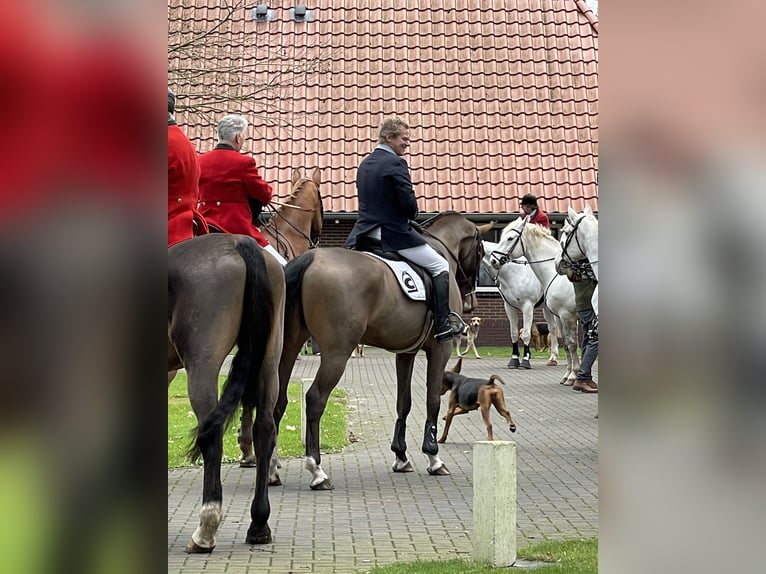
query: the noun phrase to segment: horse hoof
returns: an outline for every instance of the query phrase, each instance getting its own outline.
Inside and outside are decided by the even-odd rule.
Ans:
[[[272,542],[272,538],[271,531],[268,525],[254,532],[250,531],[254,529],[252,527],[249,529],[246,538],[246,544],[267,544]]]
[[[272,478],[268,483],[268,486],[282,486],[283,484],[280,477],[276,476],[273,480]]]
[[[447,476],[451,474],[447,468],[446,465],[442,465],[442,466],[434,470],[430,469],[427,469],[428,474],[432,476]]]
[[[574,382],[573,380],[563,379],[564,380],[560,381],[560,384],[566,386],[573,386]]]
[[[257,466],[257,462],[254,460],[241,460],[239,466],[242,468],[253,468]]]
[[[559,363],[555,360],[552,360],[552,359],[547,362],[547,366],[557,366],[558,364]]]
[[[509,429],[512,433],[515,433],[517,429],[518,428],[514,425],[512,426],[510,426]]]
[[[402,466],[398,466],[395,464],[392,468],[393,472],[404,473],[410,472],[414,472],[414,468],[409,460],[407,460]]]
[[[529,361],[530,360],[525,359],[521,361],[520,366],[521,368],[526,369],[531,369],[531,365]]]
[[[186,553],[193,554],[208,554],[213,552],[214,546],[207,548],[197,545],[194,541],[190,541],[187,545],[185,549]]]
[[[518,359],[516,358],[512,358],[509,362],[507,366],[507,367],[511,369],[518,369],[520,364]]]
[[[333,490],[334,488],[329,479],[326,479],[314,485],[310,485],[311,490],[318,491],[322,490],[324,491],[329,490]]]

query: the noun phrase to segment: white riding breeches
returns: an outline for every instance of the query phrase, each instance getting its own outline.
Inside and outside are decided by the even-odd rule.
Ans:
[[[267,244],[263,249],[267,251],[283,266],[287,265],[287,261],[271,244]]]
[[[441,273],[449,271],[449,266],[446,259],[428,244],[424,244],[418,246],[397,251],[402,257],[426,269],[433,278]]]

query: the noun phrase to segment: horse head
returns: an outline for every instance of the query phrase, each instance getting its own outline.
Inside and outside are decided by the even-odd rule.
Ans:
[[[526,218],[519,218],[508,224],[503,230],[499,241],[495,249],[490,256],[492,268],[499,269],[514,258],[522,257],[524,253],[522,238],[522,234],[526,225]]]
[[[566,274],[567,270],[590,257],[589,251],[593,251],[597,246],[598,222],[589,205],[586,204],[584,211],[580,213],[576,212],[570,205],[568,209],[568,215],[560,233],[560,239],[561,253],[555,257],[555,269],[560,274]]]
[[[467,220],[463,215],[456,212],[448,211],[439,214],[422,225],[427,235],[433,236],[447,251],[448,255],[447,260],[456,264],[455,278],[458,284],[462,296],[466,296],[474,291],[478,281],[479,270],[481,261],[484,255],[483,243],[481,239],[481,233],[486,232],[492,224],[479,227]]]

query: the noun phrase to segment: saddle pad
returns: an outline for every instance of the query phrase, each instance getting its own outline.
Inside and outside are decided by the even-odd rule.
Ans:
[[[385,263],[393,272],[403,292],[411,299],[417,301],[426,301],[426,293],[424,284],[421,278],[411,267],[407,262],[386,259],[369,252],[360,252],[375,258]]]

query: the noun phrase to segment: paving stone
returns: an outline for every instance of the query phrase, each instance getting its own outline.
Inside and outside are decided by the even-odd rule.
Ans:
[[[293,572],[362,573],[377,565],[413,560],[471,556],[473,441],[486,439],[486,431],[478,411],[454,419],[447,444],[440,445],[440,456],[452,473],[445,477],[431,477],[426,473],[427,459],[419,450],[425,416],[425,354],[417,356],[413,376],[413,400],[406,437],[414,473],[391,473],[393,457],[390,446],[395,418],[395,355],[368,348],[364,358],[350,360],[339,386],[349,394],[349,426],[360,440],[339,454],[322,454],[322,465],[336,487],[332,492],[312,492],[308,487],[309,475],[300,459],[282,460],[283,487],[270,488],[272,544],[254,547],[244,544],[256,471],[228,464],[222,468],[224,520],[217,537],[217,547],[211,555],[187,555],[183,550],[197,524],[202,484],[202,467],[168,471],[168,572],[228,572],[274,574]],[[517,442],[517,547],[543,540],[594,536],[598,528],[598,439],[598,395],[584,395],[558,384],[565,367],[547,367],[544,360],[533,360],[531,371],[506,370],[507,358],[463,359],[463,374],[485,378],[496,372],[505,379],[504,396],[519,430],[511,435],[498,413],[491,413],[496,438]],[[313,378],[321,357],[304,356],[293,371],[293,378]],[[442,396],[442,416],[448,400]]]

